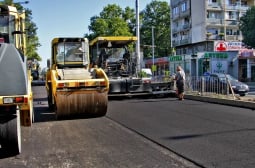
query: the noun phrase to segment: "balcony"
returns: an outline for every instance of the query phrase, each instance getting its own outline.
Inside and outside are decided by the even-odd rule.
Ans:
[[[209,36],[209,33],[207,34],[206,35],[207,40],[217,40],[217,36],[219,35],[214,34],[210,34]]]
[[[224,21],[223,19],[211,18],[207,18],[207,20],[206,24],[209,25],[215,25],[213,26],[217,25],[221,25],[225,22]]]
[[[191,39],[189,38],[185,38],[187,39],[180,40],[180,45],[190,44],[191,43]]]
[[[187,23],[182,26],[182,27],[184,30],[189,29],[190,29],[190,25],[191,24]]]
[[[174,20],[179,19],[179,13],[177,14],[172,15],[172,19]]]
[[[229,41],[241,41],[242,40],[242,36],[240,35],[226,35],[226,40]]]
[[[222,10],[220,3],[210,3],[207,5],[207,9],[212,10]]]
[[[225,19],[228,20],[237,20],[238,19],[237,15],[226,15]]]
[[[176,1],[171,1],[171,5],[175,7],[179,5],[180,2],[175,0]]]
[[[235,11],[238,10],[243,11],[247,11],[249,8],[249,6],[245,5],[240,5],[242,6],[234,4],[229,4],[231,5],[226,5],[225,8],[227,10]]]
[[[180,12],[180,16],[178,17],[182,17],[180,18],[185,17],[189,16],[190,18],[190,11],[191,10],[187,9],[184,11]]]
[[[173,47],[181,45],[180,44],[180,42],[176,40],[174,40],[172,41]]]
[[[239,22],[235,20],[233,21],[225,21],[226,26],[231,27],[235,27],[236,29],[239,25],[238,26]]]
[[[178,28],[177,27],[173,27],[172,29],[172,33],[177,33],[178,32]]]
[[[242,40],[242,36],[240,35],[226,35],[226,37],[224,37],[224,34],[213,34],[209,36],[207,36],[207,40],[220,40],[225,39],[227,41],[241,41]]]

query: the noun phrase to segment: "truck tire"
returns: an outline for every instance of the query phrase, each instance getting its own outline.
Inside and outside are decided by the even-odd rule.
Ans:
[[[16,155],[21,153],[21,131],[20,116],[20,112],[15,106],[15,112],[11,115],[6,115],[4,120],[2,117],[1,121],[0,128],[0,140],[1,148],[9,154]]]

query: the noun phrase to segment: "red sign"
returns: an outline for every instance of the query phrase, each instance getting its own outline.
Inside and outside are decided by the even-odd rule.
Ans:
[[[218,41],[215,45],[215,51],[221,51],[219,52],[223,51],[227,51],[227,44],[223,41],[219,42]]]
[[[242,57],[251,57],[255,56],[255,51],[252,49],[244,49],[239,51],[239,56]]]
[[[0,38],[0,43],[4,43],[5,42],[4,38]]]

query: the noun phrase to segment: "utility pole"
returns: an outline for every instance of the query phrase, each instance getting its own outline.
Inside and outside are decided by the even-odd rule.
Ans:
[[[170,0],[170,42],[171,52],[171,56],[176,55],[175,50],[173,47],[173,41],[172,43],[173,35],[173,31],[172,33],[173,27],[173,23],[172,8],[172,1]]]
[[[153,77],[154,75],[155,69],[154,64],[155,66],[155,59],[154,52],[155,54],[154,50],[155,52],[154,47],[154,26],[152,26],[152,63]]]
[[[140,72],[141,68],[140,53],[140,25],[139,21],[140,23],[139,18],[139,0],[136,0],[136,33],[137,41],[136,46],[137,62],[137,72]]]

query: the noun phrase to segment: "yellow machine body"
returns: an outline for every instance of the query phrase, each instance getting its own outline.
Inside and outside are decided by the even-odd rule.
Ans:
[[[110,82],[109,90],[108,95],[109,97],[114,96],[119,96],[152,95],[152,88],[150,82],[141,77],[137,71],[137,57],[134,51],[134,45],[137,41],[137,37],[133,36],[100,36],[90,41],[90,50],[91,58],[96,65],[104,70],[108,77]]]
[[[108,99],[109,81],[107,76],[103,70],[99,68],[90,68],[89,51],[89,46],[87,38],[54,38],[52,41],[52,55],[49,67],[46,76],[46,88],[48,95],[48,99],[49,107],[55,111],[58,119],[66,118],[70,118],[84,116],[104,116],[107,111]]]

